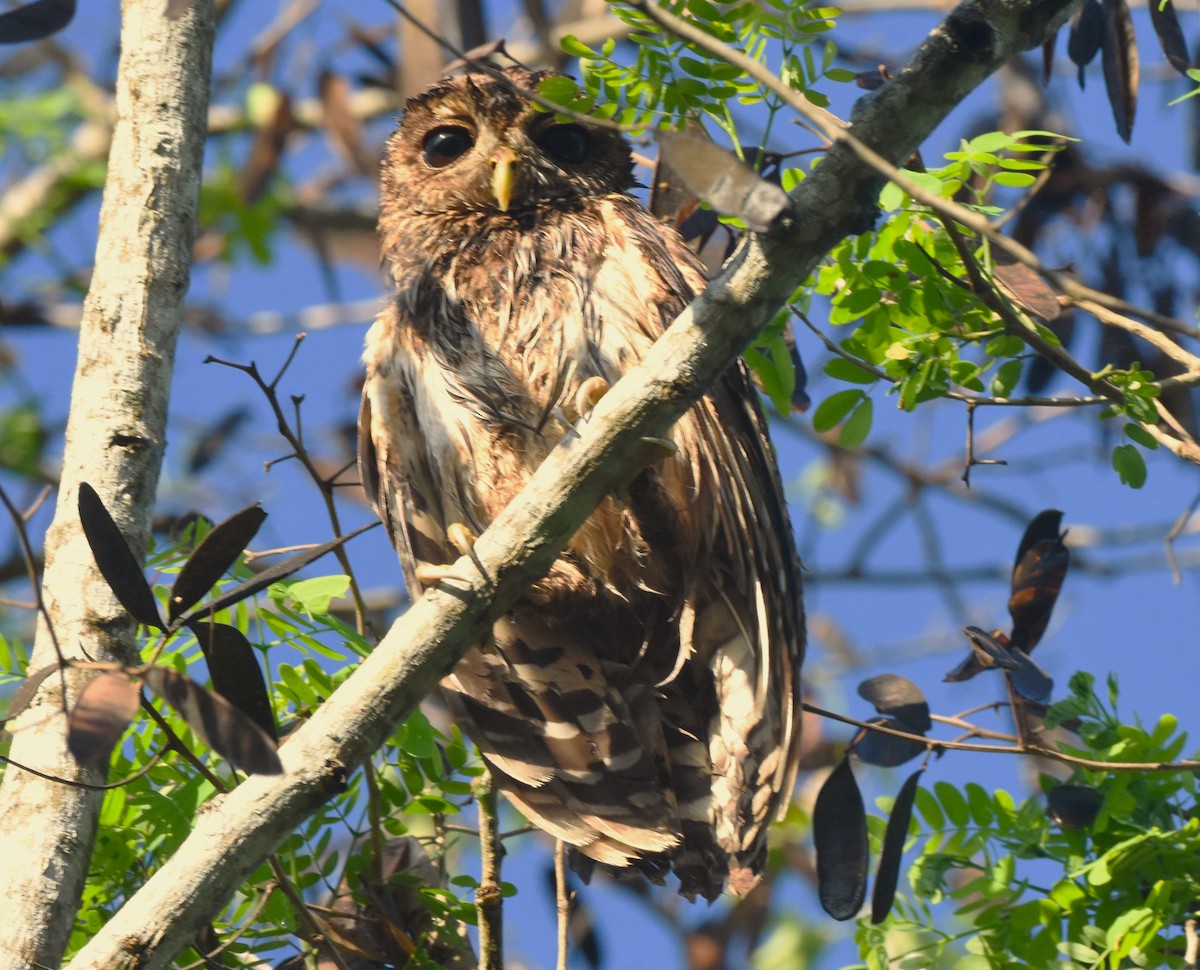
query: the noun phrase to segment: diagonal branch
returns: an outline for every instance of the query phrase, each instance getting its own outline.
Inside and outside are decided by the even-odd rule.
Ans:
[[[530,583],[544,574],[563,545],[602,498],[654,456],[645,437],[661,437],[787,300],[834,243],[873,224],[880,177],[844,144],[837,144],[794,193],[794,217],[771,235],[748,240],[709,288],[676,320],[643,361],[603,397],[577,435],[555,450],[518,496],[477,541],[473,561],[462,559],[454,572],[468,578],[454,589],[433,589],[410,608],[362,665],[281,748],[285,775],[250,778],[197,820],[192,834],[174,855],[70,963],[68,970],[165,967],[264,856],[338,788],[344,775],[365,760],[464,652],[488,622],[515,602]],[[893,164],[907,158],[957,102],[1012,55],[1035,46],[1070,13],[1079,0],[971,0],[955,10],[916,54],[912,65],[893,82],[862,100],[852,132]]]

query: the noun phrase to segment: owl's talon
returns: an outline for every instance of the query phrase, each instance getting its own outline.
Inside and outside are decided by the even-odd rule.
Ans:
[[[641,440],[652,447],[653,453],[650,463],[654,463],[676,457],[678,453],[678,447],[671,439],[645,436]]]
[[[446,529],[447,539],[458,553],[463,556],[471,556],[474,545],[478,537],[469,527],[460,522],[449,523]]]
[[[607,380],[598,376],[593,376],[582,383],[576,393],[574,403],[574,409],[579,418],[586,418],[600,400],[609,391],[610,386]]]
[[[414,568],[414,578],[423,586],[428,587],[435,586],[448,579],[464,582],[463,577],[454,570],[453,564],[439,564],[420,562]]]

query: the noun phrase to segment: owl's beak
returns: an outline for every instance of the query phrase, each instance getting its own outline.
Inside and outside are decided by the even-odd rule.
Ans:
[[[512,196],[515,180],[514,166],[519,158],[511,148],[503,147],[493,157],[491,162],[493,169],[491,184],[491,190],[500,210],[504,213],[508,211]]]

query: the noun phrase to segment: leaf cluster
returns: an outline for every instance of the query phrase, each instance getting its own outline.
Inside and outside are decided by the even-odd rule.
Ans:
[[[203,751],[206,744],[236,764],[244,763],[235,738],[258,722],[255,731],[284,734],[309,715],[336,689],[371,645],[330,611],[349,583],[344,575],[288,580],[299,559],[257,574],[242,562],[241,550],[266,515],[254,505],[212,528],[200,524],[178,545],[155,550],[149,560],[163,578],[174,573],[174,583],[148,586],[98,498],[86,498],[84,516],[105,575],[143,622],[144,648],[153,662],[137,671],[101,674],[89,683],[71,716],[78,723],[89,692],[104,678],[139,678],[173,706],[152,718],[133,718],[137,703],[85,757],[111,759],[110,770],[121,780],[106,791],[92,873],[70,947],[79,948],[183,842],[203,805],[238,781],[235,771]],[[446,826],[472,802],[472,784],[483,769],[456,726],[439,730],[418,710],[399,727],[366,767],[346,780],[345,786],[248,877],[210,931],[232,953],[257,957],[296,951],[297,939],[309,936],[311,915],[296,910],[297,893],[319,898],[325,912],[340,913],[325,933],[342,952],[373,955],[391,952],[354,932],[360,920],[392,922],[384,936],[405,941],[401,948],[414,967],[435,966],[423,947],[462,949],[460,925],[475,921],[474,903],[454,890],[471,887],[469,878],[448,880],[447,868],[460,859],[461,836],[452,836]],[[404,871],[386,872],[383,860],[413,838],[414,852],[438,864],[423,883],[410,885]],[[214,653],[213,629],[225,631],[219,640],[236,645],[237,656]],[[202,666],[238,707],[201,683]],[[328,550],[327,544],[298,554],[304,565]],[[171,634],[163,640],[153,634],[157,627]],[[188,621],[203,611],[206,623]]]
[[[771,118],[783,105],[740,70],[695,44],[673,37],[633,6],[614,4],[612,10],[632,28],[628,38],[636,49],[632,63],[619,56],[611,40],[594,49],[571,35],[563,40],[563,50],[579,59],[585,86],[598,105],[597,114],[637,130],[680,127],[689,122],[715,124],[731,140],[739,157],[746,158],[730,106],[765,106]],[[816,88],[821,81],[847,82],[855,75],[834,65],[838,53],[833,41],[821,38],[835,26],[836,8],[786,3],[781,0],[718,6],[706,0],[686,0],[667,5],[672,12],[687,16],[710,36],[761,63],[778,56],[778,69],[788,84],[816,104],[828,104],[828,98]]]
[[[1090,822],[1074,816],[1051,817],[1039,795],[1018,800],[1004,790],[988,791],[974,782],[960,787],[943,781],[917,791],[906,842],[911,856],[907,889],[898,893],[892,915],[880,926],[860,925],[857,937],[865,967],[931,966],[971,969],[1039,966],[1118,968],[1180,966],[1183,947],[1183,922],[1195,914],[1200,893],[1192,861],[1200,847],[1195,775],[1187,772],[1104,772],[1081,769],[1074,779],[1096,793]],[[1169,714],[1150,729],[1121,721],[1115,711],[1116,682],[1110,678],[1107,703],[1096,695],[1092,676],[1078,673],[1072,680],[1070,696],[1051,709],[1047,725],[1077,718],[1080,744],[1072,750],[1097,760],[1172,761],[1185,749],[1187,739]],[[882,844],[882,819],[870,820],[872,843]],[[1043,774],[1042,785],[1047,792],[1060,782]]]

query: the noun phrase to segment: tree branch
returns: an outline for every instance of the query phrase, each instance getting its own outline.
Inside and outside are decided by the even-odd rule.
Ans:
[[[399,620],[378,647],[281,749],[284,775],[252,777],[197,819],[193,833],[173,856],[71,962],[68,970],[164,967],[223,903],[253,867],[340,786],[345,774],[368,757],[477,638],[491,619],[503,613],[547,570],[563,545],[601,500],[628,480],[630,471],[654,459],[647,437],[662,437],[788,299],[828,250],[848,233],[861,232],[873,224],[880,176],[840,142],[794,192],[794,217],[769,236],[749,239],[702,295],[673,324],[644,359],[603,397],[578,433],[556,448],[522,491],[476,542],[473,559],[460,559],[454,573],[469,579],[429,591]],[[852,131],[892,163],[906,159],[955,104],[1013,54],[1040,44],[1046,32],[1068,16],[1078,0],[972,0],[958,8],[918,51],[911,66],[893,82],[862,99]]]

